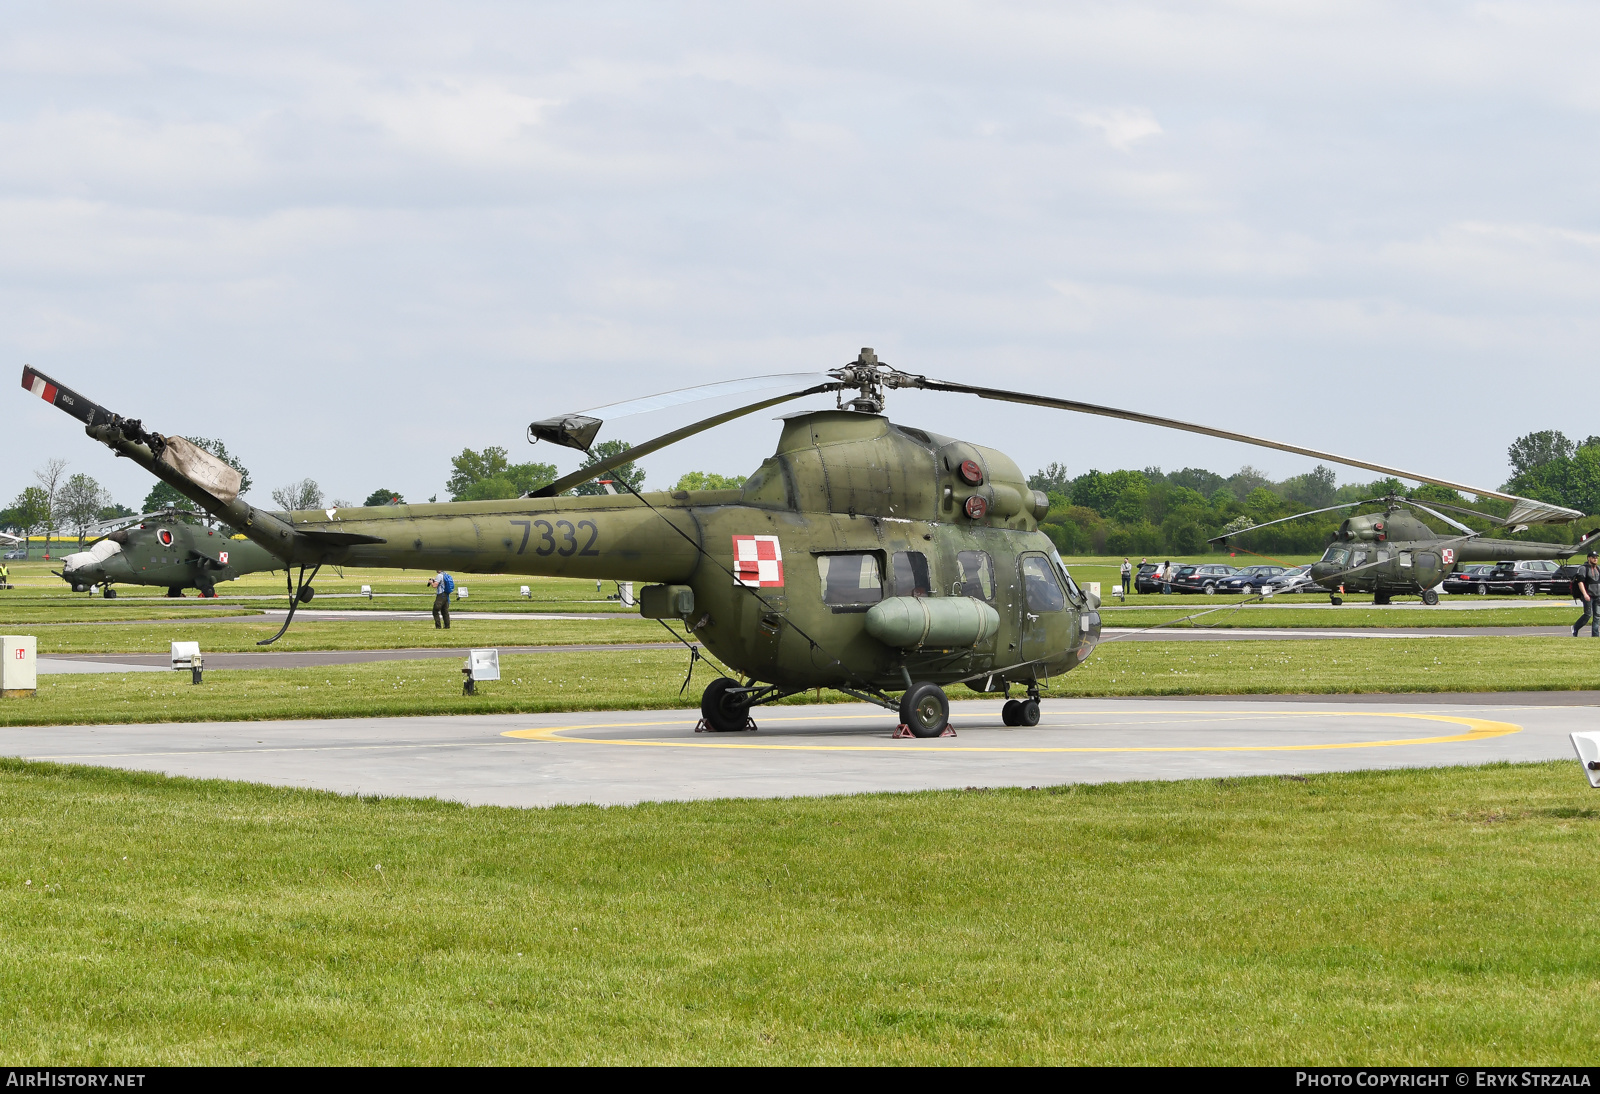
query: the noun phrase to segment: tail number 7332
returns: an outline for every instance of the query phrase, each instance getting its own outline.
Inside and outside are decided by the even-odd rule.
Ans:
[[[595,547],[598,540],[598,527],[592,520],[582,520],[574,524],[566,520],[557,520],[553,523],[542,519],[529,521],[511,520],[510,525],[522,528],[522,535],[516,553],[520,555],[526,552],[534,527],[540,531],[533,553],[540,556],[556,555],[566,557],[576,554],[580,556],[597,556],[601,553]],[[580,549],[579,536],[586,533],[586,538]]]

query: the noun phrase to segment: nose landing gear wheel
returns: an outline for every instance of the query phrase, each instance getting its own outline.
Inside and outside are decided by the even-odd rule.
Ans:
[[[106,599],[113,599],[117,597],[117,590],[108,586],[103,589],[102,595]]]
[[[1025,700],[1009,700],[1002,709],[1002,719],[1005,725],[1016,727],[1032,727],[1037,725],[1039,720],[1039,703],[1032,698]]]
[[[948,727],[949,701],[942,688],[930,682],[915,683],[903,696],[899,709],[900,722],[908,728],[913,736],[920,738],[940,737]]]
[[[1422,589],[1422,602],[1431,608],[1439,602],[1439,589]]]
[[[749,728],[749,706],[736,694],[730,694],[730,690],[740,686],[737,681],[724,677],[713,680],[702,694],[701,711],[705,726],[715,732],[733,732]]]
[[[1335,595],[1330,598],[1333,605],[1338,606],[1342,605],[1343,601],[1342,597]]]

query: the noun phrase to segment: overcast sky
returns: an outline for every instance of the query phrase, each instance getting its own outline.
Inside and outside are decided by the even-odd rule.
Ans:
[[[1596,190],[1600,7],[1541,3],[1275,4],[652,3],[124,3],[11,3],[0,47],[0,343],[11,377],[0,405],[0,501],[10,501],[46,457],[62,456],[136,506],[151,482],[16,384],[25,362],[153,429],[223,438],[255,475],[254,497],[308,474],[345,500],[386,486],[416,501],[440,493],[454,452],[499,443],[517,460],[558,456],[523,439],[528,420],[685,384],[843,364],[865,345],[906,370],[1127,406],[1316,446],[1492,487],[1506,478],[1506,445],[1533,428],[1600,433],[1581,391],[1596,348],[1600,245]],[[1054,460],[1071,469],[1256,465],[1277,478],[1309,469],[1311,460],[1147,427],[929,394],[898,394],[891,417],[1007,451],[1028,471]],[[688,469],[747,474],[772,450],[777,428],[765,415],[647,459],[648,485],[667,486]],[[635,441],[685,421],[679,412],[614,433]]]

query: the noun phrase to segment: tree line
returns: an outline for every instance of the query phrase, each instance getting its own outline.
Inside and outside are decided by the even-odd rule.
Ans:
[[[1206,543],[1215,536],[1337,504],[1380,498],[1391,493],[1467,507],[1501,518],[1509,512],[1510,504],[1491,498],[1468,498],[1453,490],[1428,484],[1410,488],[1394,478],[1338,486],[1334,472],[1322,464],[1305,474],[1275,482],[1248,464],[1229,477],[1195,467],[1164,473],[1159,467],[1105,472],[1093,469],[1073,477],[1062,464],[1052,464],[1029,477],[1029,485],[1048,494],[1051,506],[1040,525],[1063,553],[1142,556],[1185,555],[1233,548]],[[1518,438],[1507,450],[1512,475],[1501,488],[1506,492],[1555,503],[1590,514],[1600,514],[1600,436],[1575,444],[1558,431],[1541,431]],[[1355,507],[1330,513],[1313,513],[1238,537],[1232,542],[1253,552],[1296,554],[1320,553]],[[1452,514],[1468,526],[1499,537],[1573,544],[1593,522],[1539,526],[1514,535],[1486,520]]]

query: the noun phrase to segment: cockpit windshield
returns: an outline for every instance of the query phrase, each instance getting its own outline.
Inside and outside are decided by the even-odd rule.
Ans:
[[[1345,565],[1348,562],[1349,552],[1347,548],[1335,546],[1331,546],[1327,550],[1321,561],[1330,563],[1341,566]]]

